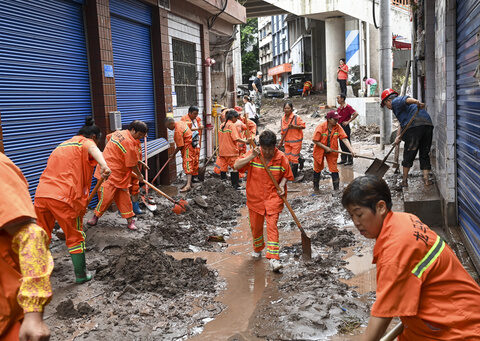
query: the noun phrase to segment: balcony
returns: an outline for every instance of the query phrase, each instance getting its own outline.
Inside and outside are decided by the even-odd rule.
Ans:
[[[231,24],[241,24],[246,22],[246,8],[238,3],[237,1],[228,1],[227,5],[224,12],[218,16],[219,18]],[[194,5],[203,9],[212,15],[217,14],[223,9],[224,0],[185,0],[188,2],[194,4]]]

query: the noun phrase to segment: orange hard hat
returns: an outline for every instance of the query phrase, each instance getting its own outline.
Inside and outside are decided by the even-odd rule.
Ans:
[[[390,88],[388,88],[384,90],[381,95],[381,107],[385,106],[384,105],[384,101],[390,97],[390,95],[394,94],[398,96],[398,93],[392,89]]]

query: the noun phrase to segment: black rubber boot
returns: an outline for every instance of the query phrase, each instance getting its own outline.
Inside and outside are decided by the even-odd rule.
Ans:
[[[305,159],[301,157],[299,157],[299,169],[302,170],[303,170],[304,167]]]
[[[292,164],[291,166],[293,174],[295,179],[298,177],[298,166],[300,165],[296,164]]]
[[[226,180],[227,178],[226,172],[221,172],[220,175],[221,176],[221,180]]]
[[[314,172],[313,177],[313,187],[315,192],[318,192],[319,190],[320,173]]]
[[[231,179],[232,187],[237,190],[241,189],[240,185],[239,184],[239,173],[237,172],[231,172],[230,175]]]
[[[336,163],[338,164],[346,164],[347,162],[347,155],[341,154],[341,161],[339,162]]]
[[[331,174],[333,186],[334,191],[335,190],[339,190],[339,173],[337,172],[332,172]]]

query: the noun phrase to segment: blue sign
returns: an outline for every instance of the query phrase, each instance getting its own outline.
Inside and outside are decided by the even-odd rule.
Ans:
[[[106,78],[113,78],[114,76],[113,70],[113,66],[112,65],[104,64],[104,74]]]

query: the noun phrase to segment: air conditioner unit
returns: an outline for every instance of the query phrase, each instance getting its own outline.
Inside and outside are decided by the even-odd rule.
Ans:
[[[109,112],[110,129],[111,131],[122,130],[121,115],[120,111],[111,111],[113,112]]]

